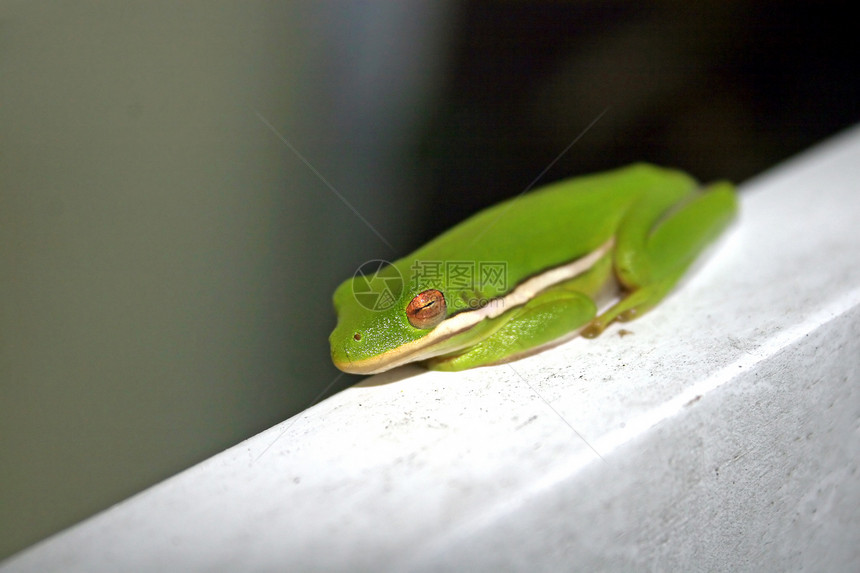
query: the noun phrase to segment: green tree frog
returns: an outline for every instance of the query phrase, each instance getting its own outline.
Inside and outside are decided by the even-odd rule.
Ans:
[[[650,310],[669,292],[696,257],[731,221],[737,209],[734,187],[725,181],[702,187],[686,173],[647,164],[636,164],[619,169],[558,182],[483,210],[407,256],[387,265],[365,266],[336,289],[333,302],[339,319],[330,337],[332,361],[340,369],[349,373],[374,374],[414,361],[436,370],[458,370],[510,361],[576,335],[596,337],[613,321],[628,321]]]

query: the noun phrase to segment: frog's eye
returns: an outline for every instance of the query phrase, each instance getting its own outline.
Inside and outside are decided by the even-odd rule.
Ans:
[[[434,289],[430,289],[422,292],[415,296],[410,302],[406,309],[406,312],[409,323],[414,327],[420,329],[428,329],[434,327],[444,320],[446,316],[446,302],[443,293]]]

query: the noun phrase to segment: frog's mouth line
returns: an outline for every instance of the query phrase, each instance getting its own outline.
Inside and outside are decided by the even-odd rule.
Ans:
[[[572,262],[548,270],[524,281],[503,297],[495,299],[485,306],[474,310],[462,312],[452,316],[442,322],[426,336],[370,358],[355,361],[335,362],[335,366],[344,372],[358,374],[376,374],[407,363],[429,359],[440,354],[454,352],[465,347],[468,343],[458,346],[440,348],[442,343],[474,326],[483,320],[497,317],[508,310],[524,304],[533,299],[536,294],[551,286],[577,277],[589,271],[596,263],[613,249],[615,240],[614,236],[592,252]]]

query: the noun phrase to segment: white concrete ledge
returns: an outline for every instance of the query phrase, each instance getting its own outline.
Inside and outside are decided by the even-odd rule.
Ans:
[[[860,305],[860,129],[856,129],[743,186],[742,216],[732,231],[655,312],[623,327],[633,333],[621,337],[617,325],[595,341],[576,340],[521,362],[452,375],[407,368],[372,378],[4,562],[0,571],[228,571],[631,570],[860,570]]]

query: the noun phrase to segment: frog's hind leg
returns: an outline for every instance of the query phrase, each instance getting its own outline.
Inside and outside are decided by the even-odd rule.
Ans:
[[[642,315],[661,301],[680,279],[699,253],[729,224],[737,208],[732,184],[721,182],[708,187],[702,192],[682,192],[690,198],[678,197],[678,189],[657,190],[633,206],[619,227],[614,265],[618,280],[627,293],[622,299],[591,321],[581,334],[589,339],[597,336],[614,320],[627,321]]]

